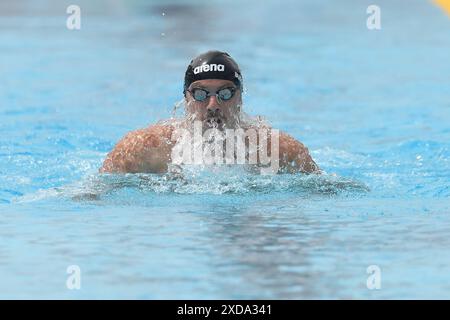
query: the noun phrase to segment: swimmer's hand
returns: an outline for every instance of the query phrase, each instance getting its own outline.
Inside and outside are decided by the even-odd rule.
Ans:
[[[168,125],[154,125],[147,128],[133,131],[129,133],[117,143],[115,147],[107,156],[102,166],[99,171],[102,173],[162,173],[166,172],[170,161],[172,147],[171,138],[173,127]]]

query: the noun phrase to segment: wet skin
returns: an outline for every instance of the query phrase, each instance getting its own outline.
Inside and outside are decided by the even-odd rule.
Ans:
[[[116,144],[114,148],[107,156],[99,172],[106,173],[164,173],[168,171],[168,166],[171,162],[171,155],[172,149],[176,142],[173,138],[174,126],[170,124],[156,124],[148,127],[130,132]],[[242,96],[240,91],[233,82],[227,80],[209,79],[193,82],[188,89],[201,88],[213,93],[225,87],[235,87],[236,91],[233,97],[226,101],[218,101],[218,97],[210,96],[204,101],[196,101],[190,92],[186,92],[185,99],[187,121],[201,120],[205,128],[214,126],[219,129],[230,128],[236,128],[240,125],[238,115],[242,105]],[[279,172],[293,173],[297,172],[310,173],[320,173],[320,169],[311,157],[307,148],[301,143],[286,133],[280,132],[279,137]]]

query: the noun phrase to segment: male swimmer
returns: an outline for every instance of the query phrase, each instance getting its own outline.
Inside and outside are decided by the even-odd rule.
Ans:
[[[222,131],[233,129],[256,130],[269,127],[248,120],[242,109],[242,91],[243,87],[241,71],[236,63],[228,53],[217,51],[209,51],[194,58],[187,68],[184,81],[184,91],[185,117],[179,121],[166,120],[142,129],[132,131],[119,141],[113,150],[107,156],[99,172],[112,173],[163,173],[168,171],[173,161],[173,150],[181,138],[180,134],[174,134],[178,127],[187,128],[195,122],[200,123],[203,131],[213,128]],[[277,136],[277,169],[275,173],[320,173],[320,169],[311,157],[306,147],[301,143],[286,133],[280,132]],[[260,165],[258,156],[256,166]],[[273,145],[269,144],[269,153]]]

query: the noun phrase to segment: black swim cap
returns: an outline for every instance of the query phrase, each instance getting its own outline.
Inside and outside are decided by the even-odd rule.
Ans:
[[[201,54],[192,60],[187,68],[185,75],[183,93],[185,93],[190,84],[198,80],[213,79],[220,79],[233,81],[241,90],[242,88],[242,78],[240,70],[237,64],[228,53],[219,51],[208,51],[208,52]]]

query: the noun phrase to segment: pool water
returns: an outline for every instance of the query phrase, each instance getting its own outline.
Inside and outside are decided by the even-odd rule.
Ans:
[[[30,1],[24,2],[2,1],[0,10],[0,298],[38,298],[79,299],[83,298],[204,299],[336,299],[450,298],[450,19],[442,9],[428,1],[380,1],[382,30],[368,30],[366,9],[372,1],[287,1],[280,7],[278,1],[210,2],[116,1],[82,1],[78,1],[82,16],[82,30],[66,29],[66,8],[72,2]],[[266,117],[273,126],[291,134],[308,146],[314,159],[326,173],[320,177],[297,175],[257,176],[232,168],[187,171],[183,179],[174,179],[168,175],[99,175],[97,171],[106,155],[126,132],[169,117],[174,104],[181,99],[184,69],[193,56],[209,49],[227,50],[241,65],[246,89],[243,105],[248,113]],[[68,266],[75,265],[81,269],[81,290],[67,288]],[[378,266],[381,288],[372,290],[367,285],[369,266]]]

